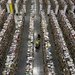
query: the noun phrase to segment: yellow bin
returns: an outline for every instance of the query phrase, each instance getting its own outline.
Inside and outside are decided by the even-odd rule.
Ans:
[[[14,13],[14,11],[12,3],[9,4],[10,12],[10,13]]]

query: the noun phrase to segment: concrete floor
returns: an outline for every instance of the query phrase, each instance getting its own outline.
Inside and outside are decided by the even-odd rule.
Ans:
[[[35,49],[34,54],[34,64],[33,75],[44,75],[43,60],[43,56],[42,52],[43,54],[42,49],[42,43],[41,41],[41,46],[39,50],[38,49],[37,53]],[[38,34],[42,35],[41,34],[40,22],[40,18],[37,14],[37,17],[34,22],[34,29],[35,27],[34,31],[35,29],[37,33]]]
[[[28,34],[29,22],[29,16],[26,16],[25,19],[24,31],[23,34],[21,47],[20,51],[19,56],[18,69],[16,73],[16,75],[25,75],[25,71],[26,63],[26,57],[27,55],[26,56],[27,52],[28,45],[27,47],[28,38]]]
[[[28,12],[27,13],[25,17],[25,21],[23,33],[22,38],[23,39],[22,42],[21,48],[19,56],[18,66],[18,70],[16,71],[16,75],[25,75],[25,71],[26,63],[27,58],[26,60],[28,45],[27,47],[28,37],[29,32],[28,34],[29,24],[30,16],[30,7],[31,3],[30,0],[28,0],[27,3],[28,4],[27,9],[28,9],[29,9],[29,10],[26,11]]]

